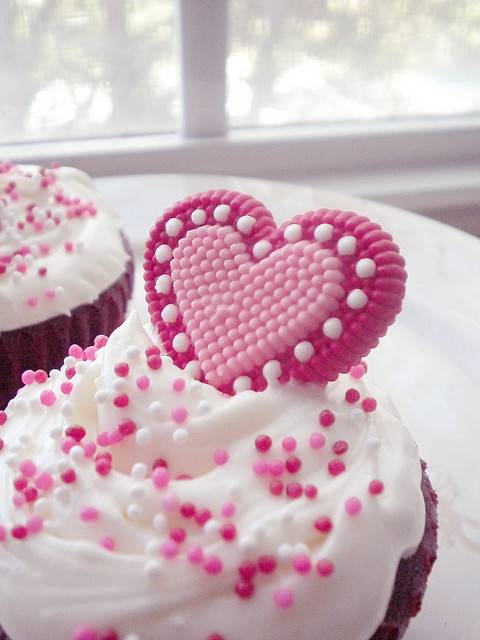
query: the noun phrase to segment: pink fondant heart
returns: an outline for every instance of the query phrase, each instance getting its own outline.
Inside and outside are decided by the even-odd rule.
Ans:
[[[323,209],[298,216],[278,228],[263,205],[249,196],[229,191],[212,191],[187,198],[166,211],[151,230],[145,253],[145,285],[151,318],[168,354],[181,368],[192,362],[199,362],[200,377],[221,390],[230,393],[235,388],[263,389],[267,384],[262,370],[267,361],[276,361],[280,381],[294,379],[323,383],[335,379],[340,372],[346,372],[374,347],[400,310],[405,288],[404,262],[390,236],[376,224],[354,213]]]

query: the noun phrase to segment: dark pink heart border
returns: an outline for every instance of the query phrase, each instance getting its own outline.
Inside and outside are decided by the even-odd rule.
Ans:
[[[165,295],[156,291],[155,284],[161,274],[170,274],[170,261],[159,263],[155,258],[155,251],[159,245],[168,245],[173,251],[181,238],[192,229],[200,228],[191,221],[191,213],[196,209],[203,209],[206,213],[205,225],[227,224],[233,227],[240,216],[248,215],[256,219],[251,234],[243,236],[244,242],[250,251],[255,243],[262,239],[270,242],[275,250],[286,243],[282,233],[288,225],[295,223],[302,227],[302,237],[314,240],[314,229],[321,223],[331,224],[334,229],[331,240],[321,245],[336,252],[336,245],[341,236],[350,235],[357,239],[357,247],[354,256],[341,256],[344,273],[355,288],[362,288],[368,296],[368,303],[363,309],[355,310],[347,306],[345,297],[334,315],[341,318],[344,329],[340,339],[332,340],[323,335],[321,328],[304,338],[314,345],[316,353],[308,363],[303,364],[294,359],[293,350],[279,355],[282,371],[280,380],[284,382],[292,377],[305,382],[325,383],[336,379],[341,372],[346,373],[376,346],[401,309],[407,275],[404,266],[404,260],[391,236],[376,223],[351,211],[320,209],[295,216],[277,228],[270,212],[258,201],[248,195],[228,190],[213,190],[188,197],[169,208],[156,221],[146,242],[144,269],[146,299],[152,323],[162,342],[166,352],[180,368],[197,358],[192,344],[186,353],[179,354],[172,347],[172,339],[179,331],[186,332],[181,317],[174,326],[162,322],[161,311],[166,304],[176,304],[174,290]],[[359,278],[355,273],[355,263],[362,258],[371,258],[376,264],[376,274],[369,278]],[[165,225],[170,218],[178,218],[184,223],[180,234],[173,238],[167,235]],[[252,388],[259,390],[265,388],[266,382],[260,369],[245,372],[252,380]],[[227,220],[221,224],[213,216],[214,209],[221,204],[229,205],[231,211]],[[232,394],[232,380],[218,388]]]

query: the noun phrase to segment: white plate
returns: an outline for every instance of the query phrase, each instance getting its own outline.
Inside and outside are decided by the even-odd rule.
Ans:
[[[147,231],[164,209],[175,201],[198,191],[223,187],[244,191],[263,201],[279,221],[313,208],[328,207],[356,210],[381,223],[394,237],[406,259],[409,276],[406,301],[401,316],[369,358],[370,375],[389,392],[419,445],[421,455],[429,464],[429,474],[439,495],[440,541],[439,555],[430,579],[421,614],[410,625],[404,640],[478,640],[480,633],[478,610],[480,579],[480,290],[480,241],[455,229],[398,209],[308,187],[248,179],[216,176],[163,176],[107,177],[98,181],[99,189],[120,213],[138,256],[137,285],[134,304],[145,318],[146,308],[143,301],[141,255]]]

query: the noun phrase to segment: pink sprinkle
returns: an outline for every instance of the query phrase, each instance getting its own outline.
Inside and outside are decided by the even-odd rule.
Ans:
[[[332,446],[332,448],[333,452],[337,455],[341,455],[345,453],[348,450],[349,446],[347,442],[343,440],[340,440],[335,442]]]
[[[361,405],[363,410],[367,413],[375,411],[377,404],[376,400],[372,397],[367,397],[362,400]]]
[[[239,565],[238,570],[240,577],[247,581],[252,581],[255,576],[257,572],[257,567],[255,563],[247,560],[248,561],[244,561]]]
[[[282,441],[282,447],[285,451],[289,452],[294,451],[297,445],[296,439],[293,437],[285,437]]]
[[[365,369],[363,365],[362,364],[358,364],[351,367],[350,371],[350,375],[354,378],[356,379],[360,379],[365,373]]]
[[[120,377],[124,377],[128,376],[129,371],[129,367],[128,363],[124,362],[119,362],[121,363],[116,364],[114,368],[115,374]]]
[[[123,436],[129,436],[133,434],[136,430],[136,423],[132,420],[130,418],[119,423],[117,429],[118,427],[118,432]]]
[[[43,519],[39,516],[34,515],[29,517],[26,522],[26,527],[29,534],[34,534],[40,532],[43,528]]]
[[[19,465],[19,469],[22,474],[27,477],[32,477],[35,475],[36,471],[36,466],[32,460],[28,459],[21,461]]]
[[[98,348],[97,349],[101,348],[105,346],[108,340],[108,337],[104,335],[100,334],[101,335],[96,336],[94,340],[94,346]]]
[[[24,385],[28,385],[32,384],[35,380],[35,375],[33,370],[27,370],[22,373],[21,380]]]
[[[331,410],[327,409],[323,410],[322,410],[319,416],[319,422],[321,426],[326,428],[332,425],[335,421],[335,415]]]
[[[288,608],[292,606],[294,602],[294,596],[291,590],[287,589],[279,589],[274,593],[273,597],[273,601],[276,606],[283,609]]]
[[[330,518],[326,516],[320,516],[314,523],[314,527],[320,532],[325,534],[331,531],[333,527],[333,526],[332,522]]]
[[[27,528],[22,525],[16,525],[12,527],[11,532],[12,537],[16,539],[25,539],[28,533]]]
[[[286,493],[288,497],[292,499],[296,499],[300,497],[302,494],[303,490],[302,485],[296,482],[291,482],[286,485]]]
[[[295,556],[292,560],[292,565],[297,572],[303,575],[309,572],[311,568],[311,562],[308,556],[303,554],[300,554]]]
[[[167,469],[162,467],[158,467],[153,470],[151,477],[153,483],[155,487],[159,489],[164,488],[168,485],[170,477],[169,473]]]
[[[200,526],[202,526],[212,517],[211,512],[207,509],[201,509],[196,513],[195,518],[196,523]]]
[[[0,541],[4,541],[6,537],[6,529],[2,526],[0,524]]]
[[[216,556],[211,555],[204,558],[203,567],[206,573],[211,575],[215,575],[221,572],[223,567],[221,560]]]
[[[158,355],[152,355],[147,358],[147,365],[150,369],[155,370],[156,370],[160,369],[162,364],[162,360],[160,356]]]
[[[72,638],[72,640],[98,640],[98,635],[95,629],[89,627],[83,626],[78,626],[74,631]]]
[[[51,289],[46,289],[44,293],[45,298],[48,300],[52,300],[56,297],[56,293],[55,290]]]
[[[168,512],[173,512],[177,510],[179,505],[179,501],[176,495],[171,492],[162,498],[161,504],[164,510]]]
[[[22,493],[15,493],[12,499],[13,504],[16,508],[20,508],[26,503],[26,499],[24,494]]]
[[[116,407],[121,408],[128,406],[129,402],[129,398],[127,394],[120,394],[113,399],[113,403]]]
[[[375,479],[370,482],[369,487],[369,493],[372,495],[377,495],[383,492],[384,488],[384,486],[383,482],[377,479]]]
[[[47,374],[44,370],[38,369],[40,370],[35,371],[35,382],[36,382],[40,384],[44,383],[47,379],[48,378]]]
[[[47,473],[43,472],[36,476],[34,482],[36,487],[43,491],[48,491],[52,488],[53,484],[53,479],[51,475]]]
[[[345,471],[345,465],[342,460],[336,459],[332,460],[328,463],[328,471],[330,475],[335,476],[339,475],[340,474]]]
[[[40,243],[39,246],[39,248],[41,255],[46,255],[49,253],[50,247],[48,244],[44,243]]]
[[[111,551],[115,550],[115,542],[113,538],[108,536],[104,536],[106,537],[102,537],[99,541],[99,545],[105,549]]]
[[[136,384],[138,389],[143,391],[149,388],[150,384],[150,379],[146,376],[139,376],[136,380]]]
[[[97,520],[99,516],[99,513],[97,509],[93,507],[84,507],[80,512],[80,519],[85,522],[89,522]]]
[[[270,448],[272,444],[272,441],[270,437],[266,435],[259,435],[255,440],[255,446],[258,451],[262,453],[266,453]]]
[[[264,460],[257,460],[253,462],[252,468],[255,474],[259,476],[263,476],[267,474],[269,469],[269,463]]]
[[[298,458],[298,456],[293,455],[288,457],[285,463],[285,466],[287,471],[292,474],[297,473],[301,467],[302,464],[300,458]]]
[[[6,423],[7,419],[7,415],[5,411],[1,410],[0,411],[0,426],[2,426]]]
[[[88,346],[84,351],[84,356],[86,360],[90,361],[94,361],[96,357],[96,354],[98,350],[97,347],[93,346]]]
[[[345,510],[349,516],[356,516],[361,512],[362,508],[362,503],[358,498],[354,497],[349,497],[345,502]]]
[[[213,458],[215,463],[218,465],[223,465],[228,461],[229,457],[227,452],[223,449],[216,449],[213,454]]]
[[[277,479],[273,479],[270,483],[269,488],[270,493],[275,496],[278,496],[282,494],[284,486],[282,481],[281,483],[281,481]]]
[[[326,559],[322,559],[317,562],[316,568],[317,572],[320,577],[328,577],[333,573],[334,567],[332,562]]]
[[[179,545],[175,541],[171,540],[167,540],[160,545],[159,551],[161,555],[167,559],[171,559],[177,556],[179,551]]]
[[[182,406],[181,407],[177,407],[171,410],[171,417],[174,422],[178,424],[180,424],[184,423],[187,418],[188,414],[188,412],[186,408]]]
[[[66,484],[70,484],[74,482],[76,479],[76,474],[74,470],[75,469],[69,468],[62,472],[60,476],[62,481]]]
[[[84,452],[85,457],[87,458],[91,458],[95,454],[96,448],[96,444],[91,441],[87,441],[89,442],[84,442],[82,445]]]
[[[73,344],[69,347],[68,354],[68,355],[75,358],[79,360],[83,359],[83,349],[77,344]]]
[[[64,244],[64,248],[67,253],[72,253],[74,249],[74,247],[72,242],[67,242]]]
[[[106,431],[101,431],[97,436],[97,444],[100,446],[104,447],[108,446],[110,442],[109,433]]]
[[[60,387],[61,392],[65,395],[69,395],[71,392],[73,388],[73,387],[72,383],[65,381],[67,382],[63,382]]]
[[[53,406],[56,400],[56,396],[54,392],[51,390],[46,390],[42,391],[40,395],[40,403],[44,406],[48,407]]]
[[[38,298],[37,298],[33,296],[27,299],[27,305],[31,307],[33,307],[37,305],[38,303]]]
[[[281,475],[284,471],[285,467],[283,461],[275,459],[276,460],[272,460],[269,464],[269,471],[272,476],[276,476],[277,477]]]
[[[305,496],[310,499],[314,499],[317,495],[318,491],[317,487],[315,485],[307,484],[304,489]]]
[[[172,388],[174,391],[179,392],[183,391],[185,387],[185,380],[181,378],[176,378],[172,383]]]
[[[228,518],[232,517],[235,513],[236,509],[235,505],[231,502],[227,502],[222,505],[221,510],[221,515],[224,517]]]
[[[61,442],[60,448],[63,453],[68,454],[72,448],[72,447],[76,445],[77,443],[74,439],[70,437],[65,437]]]
[[[226,523],[228,524],[223,525],[220,530],[220,534],[223,539],[227,541],[231,541],[235,539],[236,537],[236,530],[235,526],[231,523]]]
[[[171,539],[179,544],[183,543],[186,537],[186,533],[184,529],[179,527],[176,527],[171,530],[169,534]]]
[[[259,556],[258,561],[258,568],[261,573],[268,574],[272,573],[276,569],[277,563],[274,557],[269,555]]]
[[[198,564],[202,563],[203,559],[203,551],[201,547],[197,545],[192,545],[187,551],[187,558],[190,563],[194,564]]]
[[[16,490],[19,491],[23,491],[28,485],[28,479],[23,476],[19,476],[14,479],[13,484]]]

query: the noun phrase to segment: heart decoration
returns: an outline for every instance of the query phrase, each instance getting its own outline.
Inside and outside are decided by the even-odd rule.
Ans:
[[[367,218],[348,211],[321,209],[299,215],[277,228],[270,211],[249,195],[219,189],[188,197],[167,209],[151,230],[146,244],[144,270],[146,297],[152,322],[168,354],[178,366],[196,371],[197,377],[229,394],[248,388],[263,390],[272,371],[281,382],[292,379],[323,384],[333,380],[359,362],[378,342],[401,309],[407,275],[404,268],[404,261],[390,235]]]

